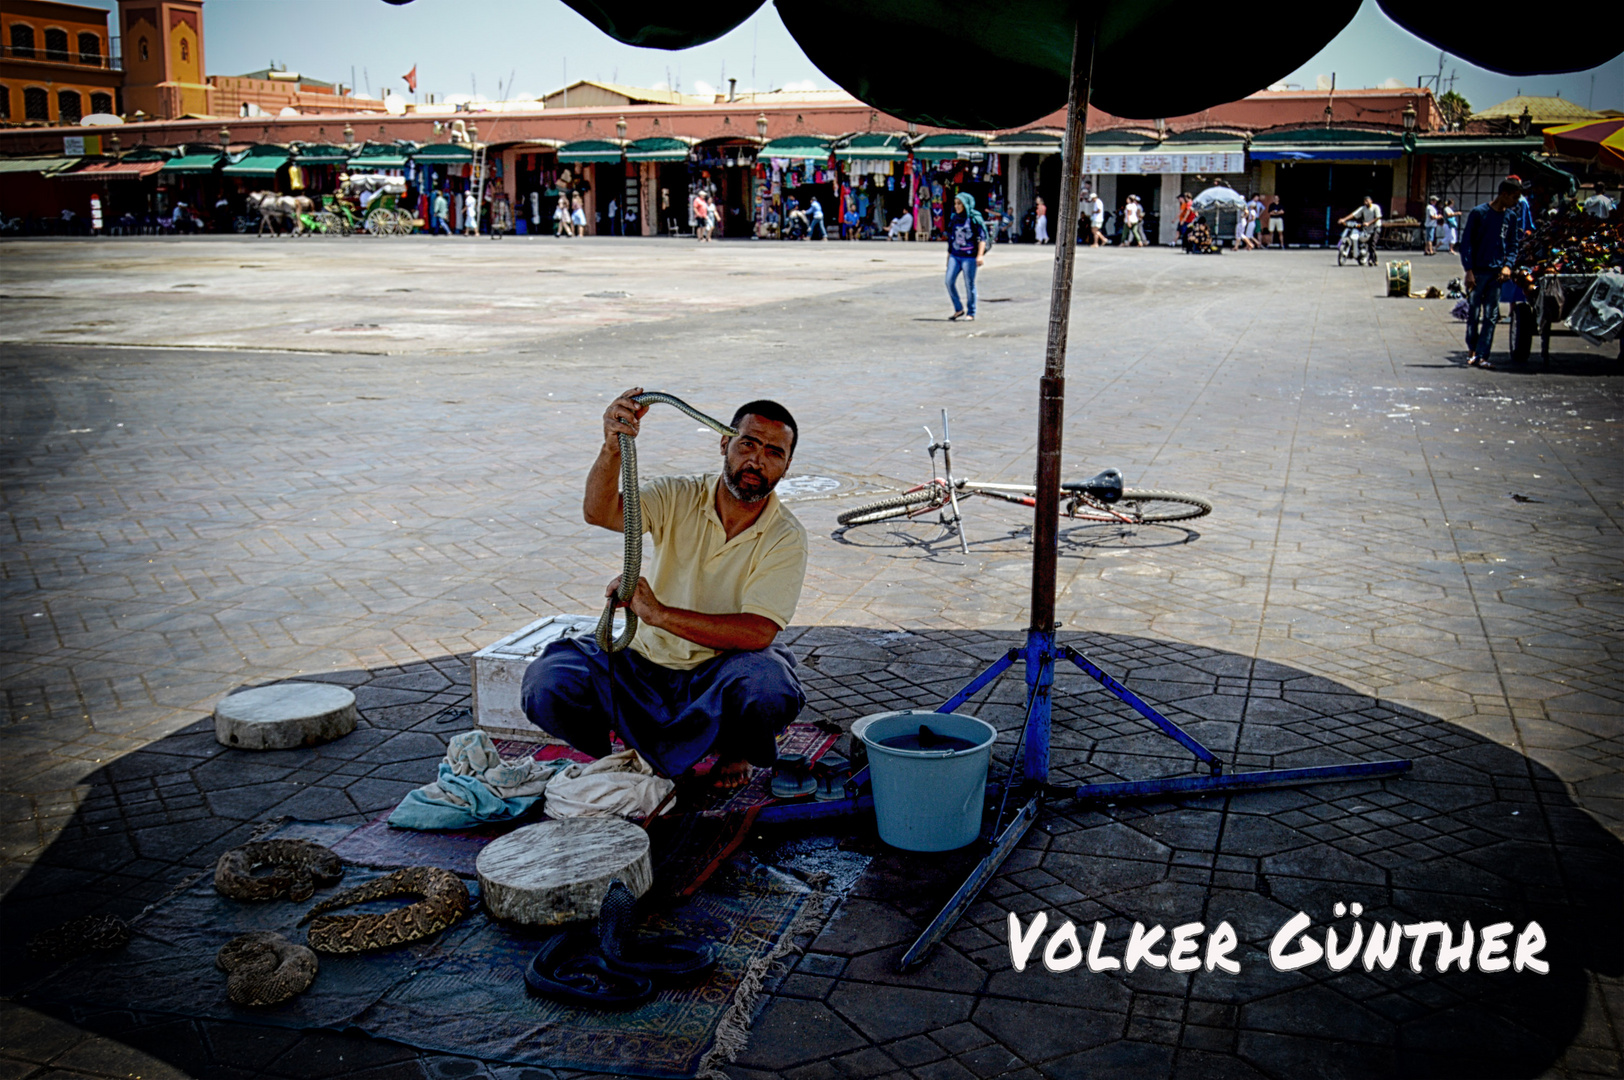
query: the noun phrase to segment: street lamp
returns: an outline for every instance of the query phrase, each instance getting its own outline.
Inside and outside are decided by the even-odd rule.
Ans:
[[[355,133],[353,128],[350,124],[346,124],[343,130],[343,134],[346,147],[353,147],[355,142]]]
[[[765,139],[767,134],[768,126],[768,120],[763,111],[758,116],[756,120],[756,127],[760,138]]]
[[[230,140],[230,132],[228,126],[222,125],[219,130],[218,135],[219,140],[222,150],[226,149]]]
[[[1402,115],[1403,129],[1407,132],[1414,132],[1416,129],[1418,116],[1412,100],[1407,106]]]
[[[627,123],[623,116],[617,120],[616,125],[617,137],[622,140],[626,139]]]
[[[1525,136],[1529,133],[1532,121],[1531,113],[1527,105],[1525,105],[1518,119],[1518,126],[1520,134]]]

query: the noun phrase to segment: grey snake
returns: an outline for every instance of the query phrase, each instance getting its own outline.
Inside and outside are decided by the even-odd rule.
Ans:
[[[596,628],[596,642],[604,652],[620,652],[630,644],[637,630],[638,620],[630,608],[626,606],[624,626],[619,636],[614,636],[613,619],[616,604],[625,604],[634,593],[641,573],[643,523],[638,482],[635,442],[632,436],[621,432],[618,437],[621,460],[624,550],[623,567],[619,588],[608,601]],[[664,403],[675,407],[695,420],[724,436],[731,437],[739,434],[736,429],[701,412],[674,396],[659,392],[646,392],[631,399],[638,405]]]

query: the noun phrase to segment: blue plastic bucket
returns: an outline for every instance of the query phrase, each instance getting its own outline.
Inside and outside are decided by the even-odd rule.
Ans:
[[[879,837],[891,846],[910,851],[945,851],[961,848],[975,841],[981,830],[986,780],[996,729],[985,721],[964,714],[910,710],[866,716],[853,725],[853,733],[866,745]],[[881,745],[887,738],[916,733],[922,724],[938,735],[969,741],[973,745],[959,750],[905,749]]]

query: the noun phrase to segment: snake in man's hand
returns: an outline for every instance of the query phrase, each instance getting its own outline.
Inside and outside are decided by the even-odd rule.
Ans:
[[[627,647],[635,635],[639,621],[628,605],[625,610],[625,622],[620,635],[614,636],[613,623],[615,608],[630,601],[641,575],[643,523],[639,492],[635,440],[630,434],[620,433],[618,437],[621,460],[621,482],[623,498],[624,538],[623,569],[618,589],[608,601],[596,628],[596,642],[604,652],[617,652]],[[738,435],[737,429],[703,413],[674,396],[659,392],[645,392],[631,399],[638,405],[664,403],[675,407],[695,420],[724,436],[730,437]]]

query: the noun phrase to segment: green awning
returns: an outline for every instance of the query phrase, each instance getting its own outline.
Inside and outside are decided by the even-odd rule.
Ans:
[[[987,152],[987,140],[985,136],[969,133],[950,133],[925,136],[915,141],[910,148],[915,158],[925,160],[958,160]]]
[[[770,140],[758,151],[758,159],[782,159],[826,161],[830,154],[830,140],[819,136],[803,135],[792,135]]]
[[[274,177],[280,168],[288,163],[291,156],[288,150],[279,146],[269,145],[253,146],[237,159],[225,165],[222,171],[222,175],[246,177]]]
[[[1579,184],[1577,177],[1543,158],[1537,158],[1528,153],[1518,153],[1516,162],[1520,167],[1519,171],[1524,175],[1532,174],[1542,179],[1545,183],[1562,189],[1569,196],[1578,190]]]
[[[838,160],[864,160],[899,161],[906,160],[908,153],[903,144],[903,136],[898,134],[866,133],[853,136],[835,149],[834,154]]]
[[[225,157],[220,151],[208,151],[206,152],[195,152],[171,159],[165,163],[160,171],[164,174],[201,174],[212,173]]]
[[[473,151],[465,146],[457,144],[432,144],[412,153],[411,157],[414,162],[421,165],[459,166],[471,164],[473,160]]]
[[[1405,152],[1402,139],[1398,135],[1375,131],[1310,128],[1283,132],[1262,132],[1253,137],[1249,150],[1252,161],[1350,161],[1391,159],[1401,157]]]
[[[1060,153],[1062,149],[1062,139],[1060,135],[1044,131],[1025,131],[1002,134],[990,140],[986,148],[990,152],[1013,154],[1033,153],[1038,154]]]
[[[671,137],[655,137],[636,140],[629,144],[625,150],[626,161],[639,162],[660,162],[671,163],[688,161],[691,145],[683,139]]]
[[[79,157],[51,156],[43,157],[0,158],[0,174],[36,173],[42,176],[50,176],[63,171],[75,165],[83,159]]]
[[[300,165],[327,165],[342,166],[349,160],[349,151],[343,147],[329,144],[311,144],[296,147],[293,156],[294,162]]]
[[[349,169],[404,169],[408,162],[406,158],[418,148],[414,143],[369,143],[364,145],[359,152],[348,160]]]
[[[1519,153],[1539,152],[1543,147],[1542,135],[1518,136],[1502,136],[1435,134],[1421,134],[1414,136],[1414,152],[1436,155],[1508,155]]]
[[[608,140],[580,140],[566,144],[558,149],[558,163],[616,163],[622,161],[623,149],[619,143]]]

